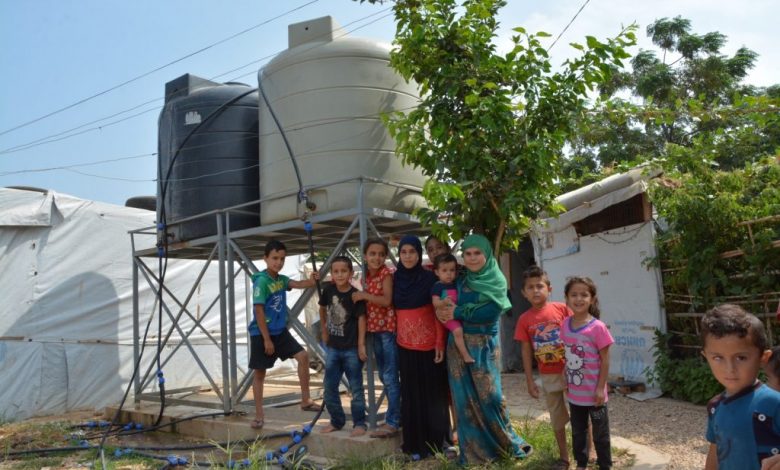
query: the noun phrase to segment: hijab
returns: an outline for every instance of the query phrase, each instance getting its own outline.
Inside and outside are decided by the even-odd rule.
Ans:
[[[489,241],[482,235],[474,234],[467,237],[462,244],[462,249],[475,248],[479,249],[484,255],[486,259],[485,265],[477,272],[473,272],[465,268],[465,285],[473,291],[480,293],[480,299],[488,300],[494,302],[500,307],[502,312],[507,310],[512,307],[507,294],[507,284],[506,279],[501,271],[493,254]]]
[[[411,245],[418,254],[418,260],[416,265],[411,268],[407,268],[399,261],[393,280],[393,304],[395,308],[402,309],[412,309],[421,307],[427,304],[431,304],[431,289],[436,281],[436,277],[434,273],[423,268],[422,263],[422,246],[418,237],[410,235],[406,235],[401,239],[398,246],[399,252],[404,245]]]

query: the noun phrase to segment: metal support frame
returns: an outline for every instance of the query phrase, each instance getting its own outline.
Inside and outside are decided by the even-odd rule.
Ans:
[[[307,253],[309,248],[303,243],[305,235],[302,222],[297,220],[231,231],[230,218],[244,207],[274,199],[268,198],[217,211],[213,211],[178,221],[168,227],[203,217],[216,217],[217,235],[168,245],[168,258],[204,260],[204,264],[183,302],[179,300],[167,287],[163,286],[162,309],[174,326],[162,340],[163,347],[167,345],[175,330],[179,336],[179,343],[165,356],[164,365],[183,344],[220,400],[219,405],[205,401],[195,401],[172,396],[182,390],[166,391],[166,401],[189,404],[208,407],[220,407],[224,412],[232,411],[240,404],[252,384],[252,371],[244,369],[236,360],[239,324],[246,318],[236,319],[235,280],[243,273],[245,286],[250,286],[249,277],[258,271],[253,261],[262,259],[262,249],[268,240],[277,239],[288,245],[288,255]],[[348,182],[357,182],[356,206],[352,208],[312,216],[314,244],[320,250],[331,250],[331,255],[320,268],[321,277],[328,272],[333,258],[348,246],[363,246],[371,232],[379,237],[404,234],[424,235],[428,233],[411,214],[364,206],[365,183],[389,185],[400,191],[419,193],[420,188],[367,177],[359,177],[308,187],[307,190]],[[133,322],[134,340],[133,357],[140,370],[145,349],[154,342],[144,343],[141,334],[141,321],[156,316],[156,309],[141,313],[139,303],[139,272],[154,293],[159,289],[159,279],[143,259],[157,255],[156,248],[137,249],[140,239],[147,241],[158,236],[154,227],[130,231],[133,254]],[[186,308],[207,271],[215,262],[219,271],[219,284],[216,297],[198,319]],[[308,287],[289,310],[289,324],[310,350],[324,362],[326,352],[297,317],[317,289]],[[210,375],[189,337],[198,329],[221,351],[221,380]],[[367,341],[369,360],[366,366],[368,401],[368,425],[373,428],[377,425],[378,410],[385,396],[384,391],[377,397],[372,341]],[[134,379],[134,401],[159,400],[159,393],[144,392],[154,384],[154,363],[148,350],[145,355],[150,362],[143,375],[137,373]],[[201,322],[215,310],[219,310],[220,334],[217,339],[203,327]],[[195,323],[187,332],[178,323],[185,314]],[[251,295],[245,297],[247,318],[252,314]],[[288,402],[291,397],[282,397]]]

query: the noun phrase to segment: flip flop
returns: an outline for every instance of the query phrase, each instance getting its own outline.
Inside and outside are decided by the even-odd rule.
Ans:
[[[322,410],[322,405],[319,405],[315,403],[310,403],[305,406],[302,406],[300,410],[305,411],[318,412]]]
[[[251,422],[250,427],[257,430],[262,429],[264,425],[264,419],[262,418],[260,419],[255,419]]]

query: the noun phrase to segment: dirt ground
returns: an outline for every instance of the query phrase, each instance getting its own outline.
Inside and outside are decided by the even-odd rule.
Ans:
[[[708,444],[703,437],[707,419],[705,407],[666,398],[662,398],[641,402],[612,393],[609,400],[609,411],[610,427],[613,434],[653,448],[670,456],[669,470],[703,469]],[[534,400],[527,393],[523,373],[503,374],[503,386],[507,402],[514,417],[529,415],[535,417],[543,416],[545,412],[544,400]],[[23,423],[45,423],[55,421],[83,422],[100,418],[91,412],[76,412],[54,417],[34,418]],[[0,426],[0,447],[9,444],[6,440],[9,427],[14,425]],[[182,442],[181,436],[169,436],[175,441]],[[0,470],[11,468],[0,463]]]
[[[669,470],[700,469],[704,467],[706,455],[709,445],[704,438],[707,419],[706,408],[677,400],[662,398],[641,402],[616,394],[610,394],[608,406],[611,433],[653,448],[670,456]],[[535,400],[528,395],[525,379],[523,373],[503,374],[503,389],[512,414],[525,413],[536,415],[544,413],[544,400]]]
[[[75,440],[65,440],[68,434],[79,433],[80,429],[69,429],[66,423],[75,424],[106,419],[102,413],[90,411],[77,411],[60,415],[31,418],[27,420],[0,425],[0,449],[8,451],[16,451],[51,447],[55,448],[78,445]],[[4,461],[0,458],[0,470],[10,470],[18,468],[43,468],[50,470],[91,467],[90,459],[85,458],[85,454],[78,452],[64,457],[53,454],[42,454],[35,460],[14,460]],[[192,439],[182,435],[165,432],[148,432],[119,438],[109,437],[106,442],[107,448],[116,448],[142,446],[176,446],[200,444],[203,440]],[[128,461],[112,460],[116,470],[141,470],[149,468],[157,468],[161,465],[159,460],[148,459],[145,463],[134,463],[131,455]],[[179,455],[203,457],[208,455],[213,449],[192,451],[172,451],[167,453],[174,453]],[[100,428],[82,428],[81,432],[92,435],[100,432]],[[166,455],[165,451],[150,452],[159,455]],[[94,446],[100,439],[89,440]]]

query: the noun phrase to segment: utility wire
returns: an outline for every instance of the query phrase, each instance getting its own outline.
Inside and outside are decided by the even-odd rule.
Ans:
[[[72,171],[81,175],[104,179],[134,182],[155,182],[159,179],[138,179],[118,178],[99,175],[73,170],[75,168],[102,164],[143,157],[156,156],[157,152],[149,153],[82,163],[78,164],[11,171],[0,173],[0,177],[18,174],[33,173],[53,171]],[[292,132],[322,126],[379,117],[387,112],[380,112],[346,118],[329,120],[288,128],[286,132]],[[236,142],[281,134],[277,130],[269,132],[238,138],[234,138],[211,143],[186,147],[187,151],[222,145]],[[170,181],[185,181],[192,180],[259,167],[259,164],[246,167],[206,174],[195,177],[170,179]],[[401,112],[413,110],[417,106],[392,110],[391,112]]]
[[[10,171],[0,173],[0,177],[27,173],[35,173],[69,169],[80,167],[91,166],[127,160],[153,156],[158,155],[155,151],[154,153],[148,153],[102,160],[62,166],[22,170]]]
[[[162,107],[158,106],[157,107],[148,109],[115,121],[85,129],[71,134],[56,138],[48,138],[38,139],[37,142],[26,145],[21,145],[11,149],[0,151],[0,155],[19,152],[43,145],[69,139],[92,131],[104,129],[150,112],[159,110]]]
[[[591,0],[585,0],[585,1],[576,13],[569,22],[564,28],[557,36],[551,45],[546,49],[548,53],[555,45],[561,37],[568,29],[576,19],[590,1]]]
[[[99,92],[39,117],[0,132],[0,136],[27,126],[77,106],[115,90],[177,63],[194,56],[264,25],[319,1],[320,0],[313,0],[309,2],[262,22],[202,48],[135,77],[127,80],[119,84]]]
[[[157,106],[124,118],[105,124],[96,126],[77,132],[63,136],[63,134],[81,129],[86,126],[100,122],[137,109],[143,106],[166,98],[159,97],[99,119],[94,120],[64,131],[39,138],[28,142],[3,149],[0,149],[0,155],[14,153],[50,143],[65,140],[79,135],[109,127],[152,111],[161,109],[163,106]],[[277,55],[284,50],[280,50],[238,67],[210,78],[212,81]],[[341,37],[366,27],[392,15],[392,12],[344,33],[336,38]],[[368,19],[379,14],[387,12],[391,8],[387,8],[348,23],[341,27],[343,28]],[[248,73],[234,78],[229,81],[234,81],[251,74],[256,73],[256,71],[252,71]],[[308,49],[309,50],[323,46],[323,44],[318,44]],[[324,33],[323,37],[332,33]]]
[[[276,53],[270,54],[245,64],[241,66],[211,77],[210,80],[214,80],[238,71],[255,64],[274,57],[284,51],[277,51]],[[391,10],[392,6],[358,19],[343,25],[342,28],[345,28],[356,23],[366,20],[372,17]],[[392,15],[392,13],[389,13],[368,23],[357,27],[340,35],[335,37],[336,39],[347,35],[353,32],[375,23],[382,19]],[[228,81],[231,81],[245,76],[257,72],[256,69],[246,74],[234,78]],[[308,51],[320,47],[324,44],[317,44],[305,50]],[[328,32],[320,37],[324,37],[332,33]]]
[[[0,149],[0,155],[8,153],[12,153],[37,146],[32,144],[45,144],[55,141],[48,139],[61,136],[80,129],[87,126],[133,111],[148,104],[163,100],[163,97],[153,99],[132,107],[92,121],[87,122],[72,128],[53,134],[36,139],[28,142],[3,149]],[[104,126],[98,126],[89,130],[99,129]],[[80,134],[74,134],[71,136],[67,136],[61,140]],[[153,109],[159,109],[162,107],[159,106]]]

